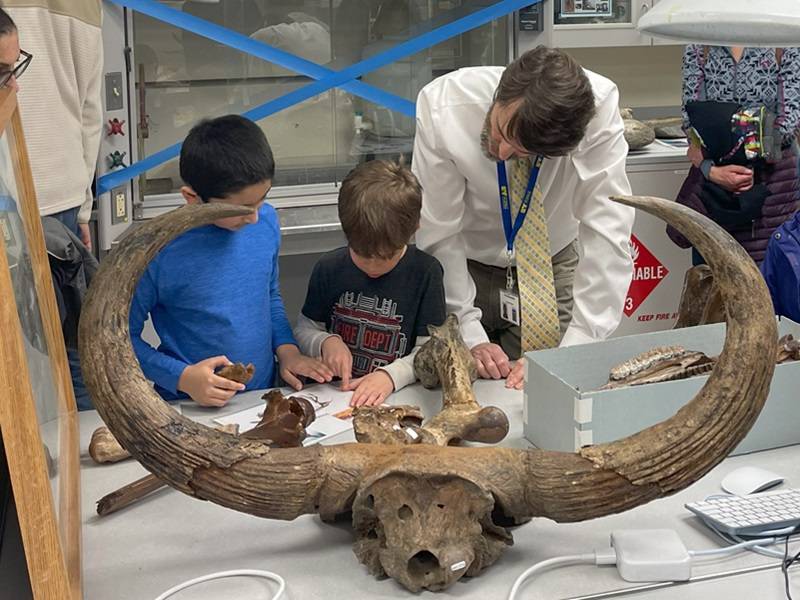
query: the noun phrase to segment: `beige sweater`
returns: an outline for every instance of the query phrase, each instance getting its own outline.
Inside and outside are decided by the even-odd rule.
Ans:
[[[44,216],[80,206],[78,221],[85,224],[90,217],[92,203],[91,186],[95,171],[103,125],[101,90],[103,54],[101,26],[102,12],[100,0],[3,0],[3,6],[17,25],[21,48],[33,55],[32,62],[19,81],[19,104],[40,212]]]

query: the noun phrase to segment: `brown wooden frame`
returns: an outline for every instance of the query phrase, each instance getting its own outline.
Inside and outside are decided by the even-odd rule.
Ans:
[[[80,465],[77,411],[35,192],[15,92],[6,88],[0,90],[0,136],[10,133],[9,146],[17,188],[17,203],[24,227],[57,401],[59,441],[58,458],[58,507],[53,499],[23,340],[22,326],[19,318],[3,236],[0,236],[0,377],[0,423],[33,594],[36,600],[78,600],[81,596],[81,554]]]

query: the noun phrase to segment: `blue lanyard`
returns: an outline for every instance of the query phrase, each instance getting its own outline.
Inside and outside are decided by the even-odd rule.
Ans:
[[[18,211],[17,205],[15,200],[11,197],[0,192],[0,212],[13,213],[17,213]]]
[[[513,252],[514,241],[524,222],[531,201],[532,195],[544,157],[538,154],[534,160],[528,182],[515,220],[512,228],[510,193],[505,162],[497,161],[497,167],[501,213],[509,257]]]

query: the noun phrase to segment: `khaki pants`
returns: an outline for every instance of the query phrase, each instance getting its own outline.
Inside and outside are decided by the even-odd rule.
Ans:
[[[468,268],[476,286],[475,306],[482,310],[481,322],[491,341],[501,346],[505,353],[512,359],[520,358],[520,327],[503,320],[500,316],[499,290],[506,288],[506,269],[468,260]],[[553,270],[561,338],[563,336],[572,318],[573,300],[572,290],[575,270],[579,259],[577,248],[577,241],[574,241],[552,257]],[[516,291],[516,269],[514,269],[515,289]]]

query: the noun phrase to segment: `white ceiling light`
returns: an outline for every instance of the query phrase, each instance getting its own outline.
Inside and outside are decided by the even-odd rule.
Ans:
[[[674,40],[724,46],[754,46],[769,47],[800,46],[800,0],[661,0],[638,20],[637,27],[641,33]]]

